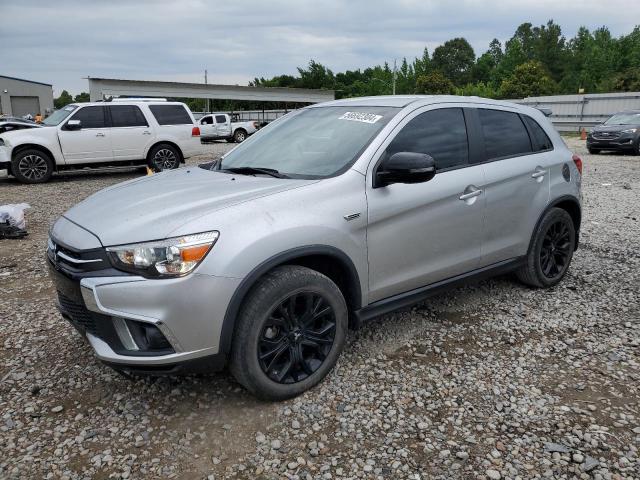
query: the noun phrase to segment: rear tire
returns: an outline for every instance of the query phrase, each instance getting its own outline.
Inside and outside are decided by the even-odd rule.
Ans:
[[[181,155],[178,149],[168,144],[159,144],[152,148],[148,156],[148,163],[149,167],[156,172],[160,172],[164,170],[176,169],[179,168],[181,161]]]
[[[234,132],[233,137],[234,142],[238,143],[242,143],[247,137],[247,133],[244,129],[239,129]]]
[[[47,153],[37,149],[28,149],[20,152],[11,160],[11,171],[14,177],[23,183],[32,184],[48,182],[53,173],[54,165],[53,161]]]
[[[318,272],[304,267],[287,265],[276,268],[260,279],[247,295],[236,323],[230,359],[230,369],[236,380],[257,397],[268,400],[282,400],[296,396],[311,388],[321,381],[334,366],[344,346],[346,337],[348,316],[346,303],[338,287],[326,276]]]
[[[572,218],[567,211],[559,208],[552,208],[544,216],[537,227],[534,233],[529,251],[526,258],[526,264],[516,271],[519,280],[529,286],[540,288],[549,288],[560,282],[568,270],[575,247],[576,233]]]

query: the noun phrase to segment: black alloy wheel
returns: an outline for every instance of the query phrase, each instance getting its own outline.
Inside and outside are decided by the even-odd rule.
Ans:
[[[262,327],[258,342],[258,361],[263,372],[272,380],[278,383],[287,384],[297,383],[307,378],[320,368],[330,352],[334,342],[336,327],[336,318],[332,307],[320,294],[312,292],[301,292],[289,296],[270,312]]]
[[[558,221],[549,225],[542,242],[542,246],[540,252],[540,267],[545,277],[552,280],[563,274],[571,258],[573,246],[571,239],[571,234],[566,222]]]

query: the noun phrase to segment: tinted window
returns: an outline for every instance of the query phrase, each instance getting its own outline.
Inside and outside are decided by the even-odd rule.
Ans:
[[[540,125],[532,118],[528,116],[523,116],[523,117],[529,128],[534,151],[543,151],[552,149],[553,147],[552,143],[547,135]]]
[[[226,117],[223,115],[216,115],[216,123],[226,123]]]
[[[205,124],[213,124],[213,117],[206,117],[202,119],[200,123],[204,125]]]
[[[123,127],[148,126],[148,125],[139,107],[131,105],[116,105],[108,107],[110,110],[113,127]]]
[[[88,106],[80,109],[72,118],[74,120],[81,120],[81,128],[102,128],[106,127],[105,114],[104,106]]]
[[[151,111],[160,125],[171,125],[192,124],[191,119],[183,105],[150,105],[149,107]]]
[[[532,151],[530,139],[526,129],[520,117],[517,113],[497,110],[481,109],[478,110],[485,142],[486,153],[488,159],[493,159],[527,153]]]
[[[429,154],[435,159],[437,169],[443,169],[460,165],[466,164],[468,160],[468,148],[466,127],[462,109],[458,108],[432,110],[424,113],[414,118],[404,127],[387,147],[386,156],[390,156],[398,152],[413,152]]]

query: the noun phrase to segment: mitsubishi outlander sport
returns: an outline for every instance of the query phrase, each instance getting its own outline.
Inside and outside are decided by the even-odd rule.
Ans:
[[[256,395],[268,399],[290,398],[317,384],[332,368],[345,344],[347,331],[372,318],[421,301],[447,287],[479,277],[513,271],[528,286],[543,288],[555,286],[565,275],[577,246],[581,217],[581,159],[570,152],[543,114],[532,108],[494,100],[448,96],[395,96],[343,100],[315,105],[287,114],[247,139],[220,160],[129,181],[98,192],[66,212],[51,228],[47,259],[57,291],[60,311],[86,338],[100,360],[121,371],[131,373],[171,374],[186,371],[212,371],[228,365],[238,381]]]

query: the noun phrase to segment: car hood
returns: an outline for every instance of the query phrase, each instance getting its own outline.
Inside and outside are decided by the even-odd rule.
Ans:
[[[104,246],[108,246],[167,238],[181,226],[202,216],[236,204],[317,182],[313,180],[281,179],[270,177],[239,175],[215,172],[193,167],[156,174],[122,183],[98,192],[72,208],[64,214],[66,218],[96,235]],[[199,231],[214,230],[216,225],[203,225]]]
[[[640,128],[638,125],[632,125],[626,124],[624,125],[601,125],[594,127],[593,131],[600,132],[617,132],[628,129],[635,128]]]

